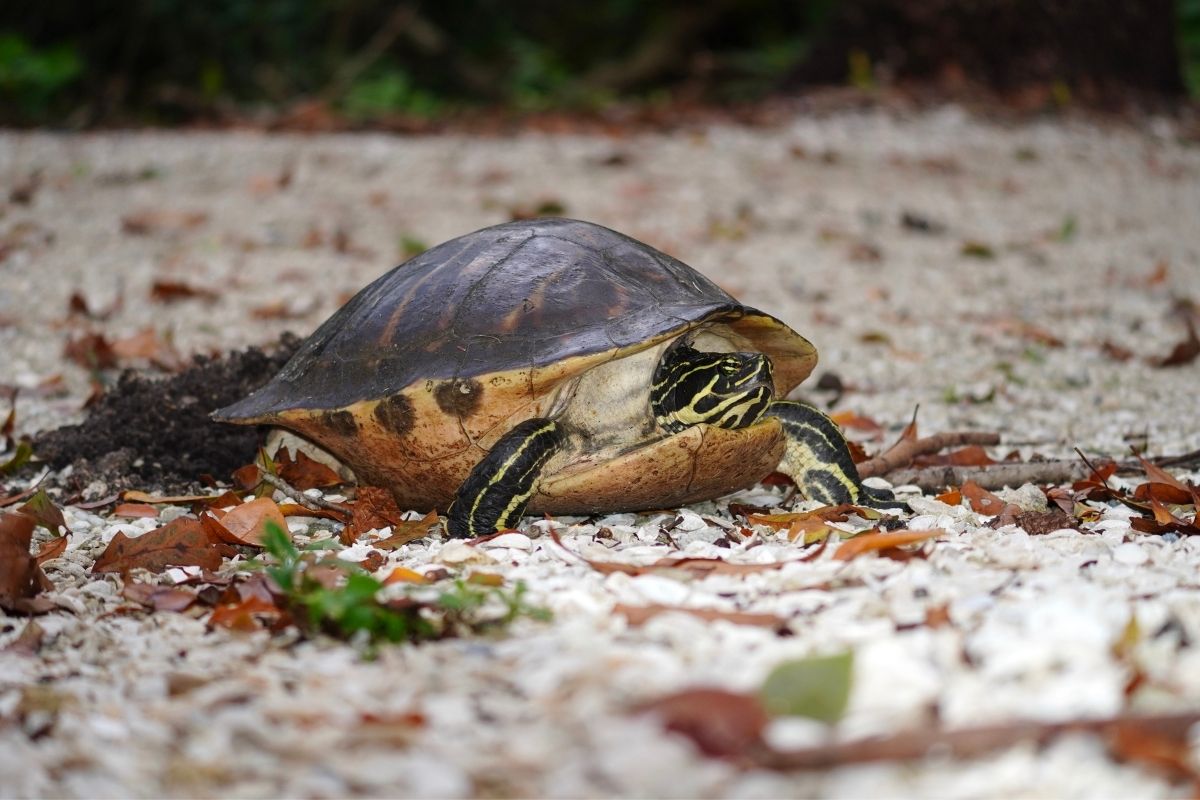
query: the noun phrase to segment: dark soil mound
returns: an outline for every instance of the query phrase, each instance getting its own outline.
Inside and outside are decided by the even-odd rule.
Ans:
[[[285,335],[268,353],[255,347],[216,358],[196,357],[192,366],[169,378],[154,378],[130,370],[122,374],[117,384],[93,406],[84,422],[38,434],[32,445],[37,458],[56,469],[74,466],[63,487],[77,492],[98,479],[106,484],[109,491],[126,488],[173,492],[185,491],[206,474],[226,480],[232,471],[254,459],[262,431],[256,428],[217,423],[208,418],[213,410],[236,401],[267,382],[284,364],[300,344],[297,336]]]

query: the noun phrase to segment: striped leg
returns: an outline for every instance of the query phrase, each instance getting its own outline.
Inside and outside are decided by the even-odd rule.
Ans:
[[[472,538],[510,527],[520,519],[543,467],[563,442],[563,433],[555,421],[542,418],[534,418],[521,423],[500,439],[486,456],[475,467],[459,489],[448,511],[447,529],[450,535],[459,538]]]
[[[851,503],[881,507],[902,507],[889,490],[873,489],[862,484],[845,439],[836,423],[817,409],[803,403],[792,401],[776,401],[771,404],[766,414],[780,418],[787,438],[785,453],[778,470],[791,477],[803,497],[831,505]]]

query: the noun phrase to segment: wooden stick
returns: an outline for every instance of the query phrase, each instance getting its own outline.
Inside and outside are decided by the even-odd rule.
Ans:
[[[999,433],[963,431],[965,432],[946,432],[916,439],[903,438],[885,452],[857,465],[859,475],[863,477],[882,476],[911,464],[917,456],[935,453],[952,446],[979,445],[987,446],[999,444],[1000,437]]]
[[[752,755],[757,765],[779,770],[821,769],[852,764],[920,759],[934,752],[959,758],[973,757],[1026,742],[1042,745],[1063,734],[1084,733],[1109,737],[1144,732],[1149,735],[1184,741],[1190,728],[1200,720],[1200,713],[1193,711],[1140,716],[1124,716],[1050,723],[1023,722],[949,730],[910,731],[876,738],[783,751],[770,750]]]
[[[1055,460],[1040,462],[1004,462],[980,467],[944,465],[915,469],[898,470],[887,474],[887,479],[895,485],[916,485],[924,491],[940,491],[949,486],[959,486],[970,480],[987,490],[998,489],[1008,486],[1020,486],[1027,483],[1044,484],[1054,484],[1086,478],[1091,472],[1086,465],[1076,460]]]
[[[272,486],[297,503],[311,509],[322,509],[334,511],[348,516],[352,513],[349,507],[319,498],[310,497],[291,486],[281,478],[264,470],[260,469],[259,473],[262,480]]]

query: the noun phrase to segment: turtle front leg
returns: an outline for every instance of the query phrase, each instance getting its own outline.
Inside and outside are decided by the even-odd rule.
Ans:
[[[491,450],[475,467],[459,489],[448,511],[447,530],[453,538],[470,538],[485,535],[510,527],[521,518],[545,464],[562,445],[564,438],[561,428],[553,419],[533,418],[519,424],[497,441]]]
[[[765,413],[781,420],[786,438],[785,454],[777,470],[791,477],[804,498],[833,505],[850,503],[880,507],[903,507],[890,490],[873,489],[863,485],[850,453],[848,445],[837,424],[816,408],[797,401],[773,401]]]

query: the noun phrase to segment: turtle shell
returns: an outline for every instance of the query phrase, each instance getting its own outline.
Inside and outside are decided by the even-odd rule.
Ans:
[[[563,219],[539,219],[496,225],[445,242],[399,266],[367,286],[317,329],[271,382],[242,401],[215,412],[215,418],[229,422],[274,424],[293,429],[332,451],[366,480],[391,486],[398,499],[415,507],[444,504],[470,469],[497,438],[523,419],[552,412],[557,387],[592,367],[655,347],[695,328],[719,325],[731,332],[741,346],[772,356],[777,394],[782,397],[810,373],[817,359],[812,345],[774,317],[745,306],[689,266],[637,240],[592,223]]]

